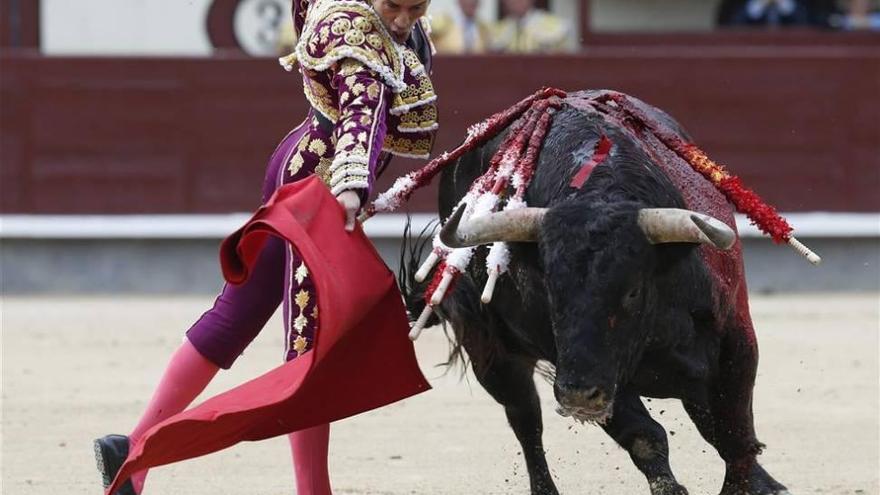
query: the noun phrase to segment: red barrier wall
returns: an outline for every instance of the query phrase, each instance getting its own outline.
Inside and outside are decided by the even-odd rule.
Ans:
[[[273,60],[230,55],[208,59],[48,58],[19,51],[6,51],[0,57],[0,210],[4,213],[187,213],[245,211],[257,206],[264,164],[279,139],[300,120],[306,109],[297,75],[284,72]],[[610,88],[631,93],[673,114],[693,135],[699,145],[782,211],[880,211],[880,44],[877,37],[830,38],[817,33],[796,43],[719,43],[714,35],[679,37],[632,38],[638,42],[599,43],[581,55],[544,57],[443,57],[435,63],[435,85],[440,96],[441,128],[435,153],[456,146],[468,126],[547,84],[565,89]],[[413,204],[415,210],[431,211],[435,195],[424,191]],[[380,188],[414,162],[398,160],[380,182]]]

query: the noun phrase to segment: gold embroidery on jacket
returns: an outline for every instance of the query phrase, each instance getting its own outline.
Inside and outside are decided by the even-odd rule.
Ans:
[[[390,152],[397,155],[419,157],[425,157],[430,153],[432,141],[430,138],[411,138],[405,135],[397,136],[388,133],[383,146],[383,150]]]
[[[327,146],[321,138],[316,137],[309,143],[308,150],[318,155],[324,155],[327,151]]]
[[[381,90],[379,83],[373,81],[366,89],[367,94],[369,98],[374,100],[378,97]]]
[[[355,28],[364,34],[368,33],[373,30],[373,27],[369,20],[364,17],[355,17],[352,22]]]
[[[306,307],[310,300],[310,295],[308,291],[302,289],[295,295],[295,304],[300,307],[301,310]]]
[[[387,34],[383,36],[378,34],[384,32],[381,22],[370,5],[330,0],[319,0],[311,4],[300,39],[308,41],[297,48],[298,60],[303,67],[313,70],[321,70],[336,61],[351,58],[359,59],[374,70],[379,67],[386,67],[390,70],[382,77],[391,77],[399,84],[403,76],[403,70],[395,43]],[[334,35],[331,40],[322,40],[319,34],[325,28]],[[374,34],[379,37],[367,43],[367,33]]]
[[[298,284],[302,284],[304,279],[308,277],[309,273],[307,268],[304,262],[301,262],[300,266],[297,269],[295,273],[295,278]]]
[[[289,162],[288,167],[289,174],[292,176],[296,175],[301,169],[304,164],[304,160],[302,156],[301,151],[297,151],[292,157]]]
[[[296,350],[297,355],[300,355],[306,351],[308,347],[308,340],[304,337],[302,335],[298,335],[293,343],[293,348],[295,352]]]
[[[351,29],[351,21],[346,18],[339,18],[334,21],[331,26],[331,31],[334,35],[341,36]]]
[[[331,175],[328,171],[332,163],[332,159],[328,157],[322,157],[319,161],[319,163],[316,167],[315,172],[318,176],[325,184],[329,186],[330,184]]]
[[[414,131],[431,129],[437,122],[437,108],[433,105],[426,105],[409,111],[400,117],[399,129],[404,130],[412,130]]]
[[[349,58],[345,58],[342,62],[339,67],[339,74],[343,77],[347,77],[352,75],[362,70],[364,66],[363,63],[355,59]]]
[[[369,43],[373,48],[378,49],[382,48],[383,44],[382,38],[379,34],[375,33],[371,33],[366,36],[367,43]]]
[[[423,73],[417,76],[418,83],[409,85],[404,91],[395,95],[392,105],[392,109],[406,105],[416,105],[423,102],[426,103],[436,96],[430,78]]]
[[[344,36],[344,41],[349,45],[355,46],[364,44],[366,38],[364,34],[359,30],[349,30]]]

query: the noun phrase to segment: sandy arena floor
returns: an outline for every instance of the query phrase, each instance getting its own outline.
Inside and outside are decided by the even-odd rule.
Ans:
[[[133,426],[172,350],[180,343],[182,332],[212,300],[208,298],[10,298],[2,300],[2,477],[0,494],[101,494],[90,440],[107,432],[125,433]],[[752,303],[762,351],[755,405],[759,438],[768,445],[762,464],[796,494],[878,494],[878,327],[880,323],[880,299],[877,294],[850,296],[833,295],[754,297]],[[438,331],[428,332],[417,344],[420,360],[435,389],[412,399],[333,425],[331,468],[336,494],[528,494],[527,475],[519,448],[499,406],[474,381],[434,366],[445,357],[446,343]],[[284,438],[244,444],[210,456],[153,470],[147,484],[146,495],[293,494],[289,449]],[[565,494],[648,494],[647,484],[624,453],[598,427],[578,425],[553,413],[551,387],[541,384],[545,422],[545,446],[560,491]],[[718,494],[724,470],[720,459],[698,435],[676,401],[652,401],[651,408],[670,433],[673,469],[692,494]],[[221,373],[205,394],[218,393],[279,363],[282,335],[276,319],[230,372]]]

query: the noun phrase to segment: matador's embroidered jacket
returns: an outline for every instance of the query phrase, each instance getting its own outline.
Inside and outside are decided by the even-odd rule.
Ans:
[[[367,0],[294,0],[293,15],[298,41],[293,53],[279,60],[288,71],[298,62],[303,79],[304,92],[313,109],[306,133],[299,143],[288,164],[289,173],[294,176],[302,170],[314,170],[328,185],[334,194],[349,189],[358,190],[365,202],[375,178],[392,155],[419,158],[428,158],[437,124],[436,96],[429,76],[432,48],[429,36],[430,28],[425,20],[417,24],[406,46],[395,42]]]

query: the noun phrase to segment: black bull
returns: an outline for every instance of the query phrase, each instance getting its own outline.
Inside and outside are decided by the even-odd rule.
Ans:
[[[759,353],[749,312],[739,241],[727,250],[686,242],[651,244],[639,226],[639,211],[648,208],[684,208],[710,215],[735,228],[732,208],[716,189],[645,130],[597,112],[589,103],[603,92],[571,93],[555,116],[545,140],[526,199],[529,206],[545,208],[532,242],[512,242],[510,269],[499,281],[490,304],[480,303],[480,291],[486,281],[483,247],[437,311],[452,327],[456,345],[464,349],[482,386],[504,407],[509,422],[522,447],[534,494],[557,494],[543,450],[541,412],[533,375],[540,361],[555,366],[554,392],[562,414],[597,422],[625,450],[648,481],[652,494],[685,494],[669,468],[666,432],[649,414],[639,397],[678,398],[704,438],[714,446],[727,465],[722,494],[773,494],[788,493],[755,461],[763,446],[755,436],[751,401]],[[483,173],[505,133],[466,155],[442,174],[439,201],[440,218],[448,218],[473,181]],[[570,181],[604,135],[612,142],[611,152],[580,190],[570,186]],[[635,106],[687,139],[681,127],[665,113],[631,97]],[[420,293],[425,288],[410,279],[415,267],[411,263],[406,291],[410,309],[416,316],[424,305]]]

